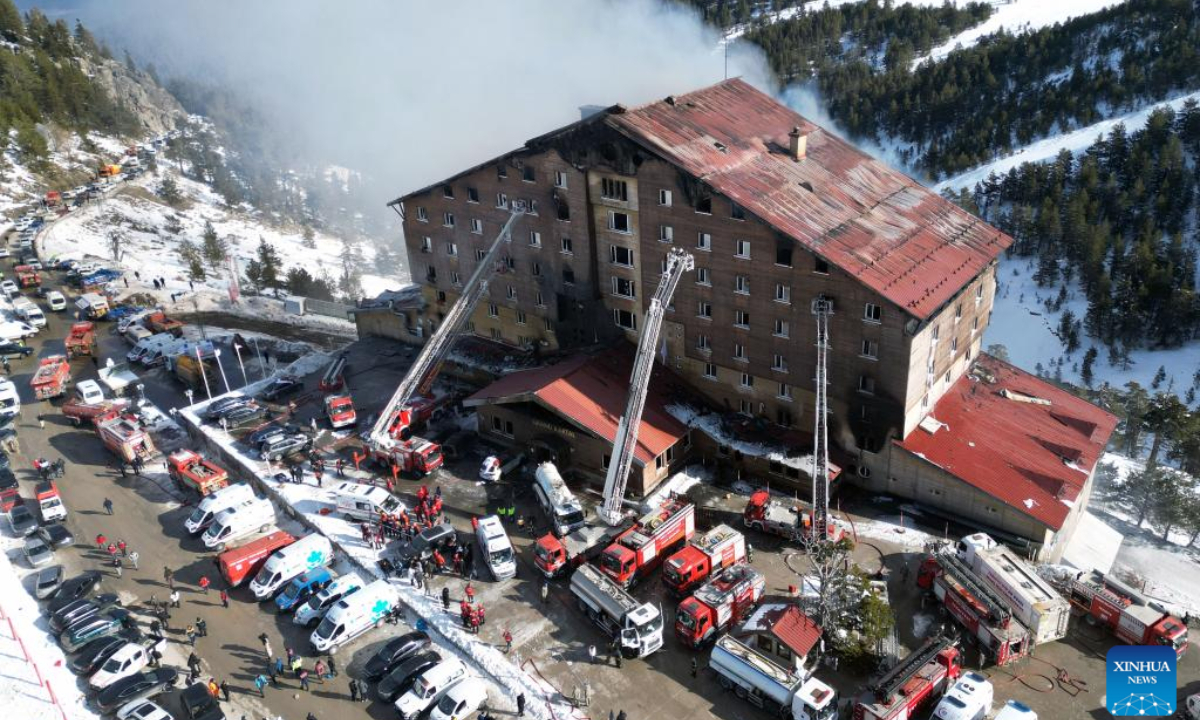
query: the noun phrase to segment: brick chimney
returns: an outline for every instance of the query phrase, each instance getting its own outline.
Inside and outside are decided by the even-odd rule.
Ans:
[[[802,132],[800,127],[796,125],[789,134],[789,149],[792,159],[798,161],[805,159],[806,155],[807,133]]]

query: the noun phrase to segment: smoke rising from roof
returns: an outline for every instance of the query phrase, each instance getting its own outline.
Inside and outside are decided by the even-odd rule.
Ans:
[[[158,0],[108,0],[76,8],[85,22],[116,47],[129,48],[140,63],[153,62],[162,78],[185,77],[232,90],[265,121],[263,130],[299,149],[303,158],[357,169],[371,180],[364,188],[371,212],[386,213],[385,201],[522,144],[525,140],[578,119],[581,105],[638,104],[717,82],[726,75],[719,34],[686,8],[661,0],[545,0],[438,2],[396,2],[373,0],[333,3],[310,0],[178,0],[165,6]],[[770,91],[775,85],[761,53],[751,45],[735,44],[729,51],[728,71]]]

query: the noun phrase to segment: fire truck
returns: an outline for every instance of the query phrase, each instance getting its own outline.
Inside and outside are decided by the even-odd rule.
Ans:
[[[13,268],[16,275],[18,285],[23,288],[40,286],[41,282],[41,277],[39,272],[33,267],[29,265],[19,265]]]
[[[682,596],[717,572],[736,563],[744,562],[746,556],[745,539],[741,533],[726,525],[722,524],[701,535],[694,536],[689,544],[666,560],[663,569],[663,583],[670,592]]]
[[[682,601],[677,608],[675,631],[686,646],[696,649],[713,640],[722,632],[741,619],[759,603],[765,590],[765,575],[744,563],[726,568],[702,586],[691,596]]]
[[[44,400],[61,396],[65,393],[70,380],[70,368],[66,357],[62,355],[53,355],[42,359],[39,363],[36,371],[30,381],[35,397],[39,400]]]
[[[918,586],[931,591],[947,610],[978,642],[983,652],[998,666],[1003,666],[1027,655],[1031,648],[1030,634],[1026,627],[1014,618],[1012,612],[1002,598],[985,583],[951,552],[942,552],[927,557],[920,567],[917,580]]]
[[[619,534],[601,555],[599,564],[602,571],[624,588],[628,588],[660,563],[670,550],[691,538],[695,530],[695,520],[694,505],[681,498],[671,497],[659,508],[643,516],[631,527]]]
[[[352,426],[357,422],[356,414],[351,396],[343,395],[326,396],[324,403],[326,415],[330,422],[332,428],[337,429]]]
[[[1188,629],[1179,619],[1150,605],[1146,598],[1132,588],[1096,570],[1072,579],[1070,589],[1072,603],[1087,612],[1090,619],[1106,627],[1123,643],[1138,645],[1164,645],[1173,648],[1177,656],[1182,657],[1188,645]]]
[[[132,462],[135,458],[148,459],[157,451],[151,438],[135,417],[114,412],[96,419],[97,432],[105,446],[126,462]]]
[[[811,513],[804,510],[798,503],[788,507],[771,496],[768,490],[761,489],[753,492],[743,511],[743,522],[746,527],[799,542],[806,537],[812,522]],[[832,518],[827,527],[829,541],[837,542],[846,537],[846,529],[840,521]]]
[[[192,491],[202,497],[206,496],[228,485],[228,472],[191,450],[182,449],[168,456],[169,475],[179,489]]]
[[[870,697],[858,700],[853,713],[853,720],[908,720],[933,704],[962,672],[960,653],[952,640],[946,637],[936,637],[927,641],[919,648],[868,686]]]
[[[74,323],[70,328],[69,333],[64,342],[68,359],[84,355],[92,355],[95,347],[94,323],[86,321]]]
[[[1070,614],[1070,604],[1044,580],[1020,557],[984,533],[976,533],[963,538],[957,545],[958,556],[977,575],[1003,598],[1019,620],[1028,628],[1035,644],[1056,641],[1066,636]]]

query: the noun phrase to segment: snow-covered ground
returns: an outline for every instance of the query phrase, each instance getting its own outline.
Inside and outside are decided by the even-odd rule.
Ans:
[[[1039,289],[1033,278],[1036,267],[1034,260],[1022,258],[1002,258],[997,274],[998,288],[991,322],[984,336],[984,347],[994,344],[1004,345],[1013,364],[1032,372],[1040,362],[1048,376],[1056,375],[1050,364],[1052,359],[1067,357],[1062,369],[1062,378],[1068,382],[1081,383],[1079,369],[1085,352],[1094,342],[1085,337],[1081,338],[1081,347],[1071,356],[1065,356],[1063,343],[1056,334],[1062,312],[1069,308],[1079,321],[1086,317],[1087,300],[1075,282],[1068,287],[1068,299],[1059,312],[1049,312],[1042,301],[1056,299],[1058,287]],[[1094,387],[1106,382],[1115,387],[1123,387],[1128,381],[1135,381],[1147,388],[1160,367],[1165,368],[1168,383],[1174,380],[1174,390],[1181,395],[1191,386],[1193,373],[1200,369],[1200,343],[1191,343],[1179,348],[1162,350],[1140,349],[1132,350],[1130,367],[1110,365],[1105,347],[1097,345],[1099,355],[1093,369]]]
[[[1162,539],[1162,533],[1147,520],[1141,529],[1136,528],[1136,517],[1124,508],[1097,495],[1092,502],[1092,509],[1095,515],[1124,534],[1125,538],[1112,571],[1119,576],[1142,581],[1134,583],[1152,599],[1159,600],[1179,613],[1187,612],[1194,616],[1200,615],[1200,549],[1186,547],[1190,535],[1181,531],[1172,531],[1169,542]],[[1143,462],[1115,453],[1106,453],[1101,459],[1102,463],[1113,464],[1120,479],[1145,467]]]
[[[24,587],[23,580],[33,572],[16,564],[25,565],[20,551],[21,541],[6,534],[0,541],[5,556],[0,559],[0,676],[0,701],[10,717],[22,720],[61,720],[64,716],[51,702],[50,689],[57,698],[68,720],[84,720],[101,717],[86,706],[86,699],[79,689],[76,678],[65,665],[63,653],[54,640],[35,598]]]
[[[1142,128],[1155,109],[1170,107],[1178,111],[1190,99],[1200,100],[1200,91],[1177,96],[1172,99],[1149,105],[1139,110],[1105,120],[1074,131],[1051,136],[1034,142],[1007,156],[956,175],[938,183],[934,188],[940,191],[946,189],[973,188],[975,184],[986,179],[992,172],[1001,175],[1024,163],[1051,160],[1065,149],[1077,154],[1083,152],[1102,135],[1107,135],[1118,123],[1123,123],[1129,132]]]
[[[916,63],[929,59],[940,60],[947,56],[958,46],[969,47],[975,44],[983,37],[1004,30],[1010,33],[1036,30],[1122,3],[1126,0],[1010,0],[1003,2],[992,0],[994,12],[988,20],[964,31],[934,49],[925,57],[918,59]],[[956,0],[954,4],[965,4],[965,0]],[[932,2],[923,2],[920,4],[935,4]]]

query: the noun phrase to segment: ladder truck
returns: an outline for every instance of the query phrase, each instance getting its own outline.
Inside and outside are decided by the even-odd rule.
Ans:
[[[370,456],[387,466],[394,465],[403,470],[422,475],[437,469],[443,462],[440,446],[427,440],[410,436],[414,418],[413,400],[431,386],[461,330],[482,298],[486,295],[491,278],[503,265],[499,256],[500,249],[510,242],[513,226],[525,210],[523,204],[514,202],[511,214],[465,285],[461,296],[448,313],[440,326],[424,346],[365,439]]]
[[[1070,604],[1043,579],[1020,557],[984,533],[976,533],[962,538],[957,546],[957,557],[965,562],[978,576],[1004,599],[1020,621],[1031,633],[1034,644],[1057,641],[1067,635],[1070,612]]]
[[[594,555],[622,531],[625,521],[622,504],[637,441],[641,417],[647,395],[665,312],[683,275],[694,268],[694,257],[679,248],[668,253],[659,285],[649,303],[630,379],[627,404],[618,427],[604,486],[603,504],[598,514],[603,522],[601,526],[586,525],[560,538],[551,533],[539,539],[535,562],[543,573],[550,576],[562,570],[567,564],[579,565]],[[658,520],[655,524],[675,526],[680,518],[686,527],[683,536],[671,536],[671,542],[660,546],[655,540],[656,549],[668,549],[677,541],[687,541],[693,533],[694,508],[688,505]],[[651,562],[657,559],[639,551],[637,564],[631,570],[626,579],[645,572],[640,559]],[[614,556],[623,556],[623,548],[613,545],[609,548]]]
[[[931,639],[867,687],[871,695],[856,702],[852,716],[853,720],[906,720],[917,715],[922,709],[932,705],[962,672],[960,653],[952,640],[943,635]]]
[[[1002,598],[950,550],[932,555],[924,560],[918,572],[917,585],[931,591],[953,617],[977,640],[982,651],[1000,667],[1027,655],[1031,649],[1031,637],[1027,628],[1015,618],[1012,611]]]

